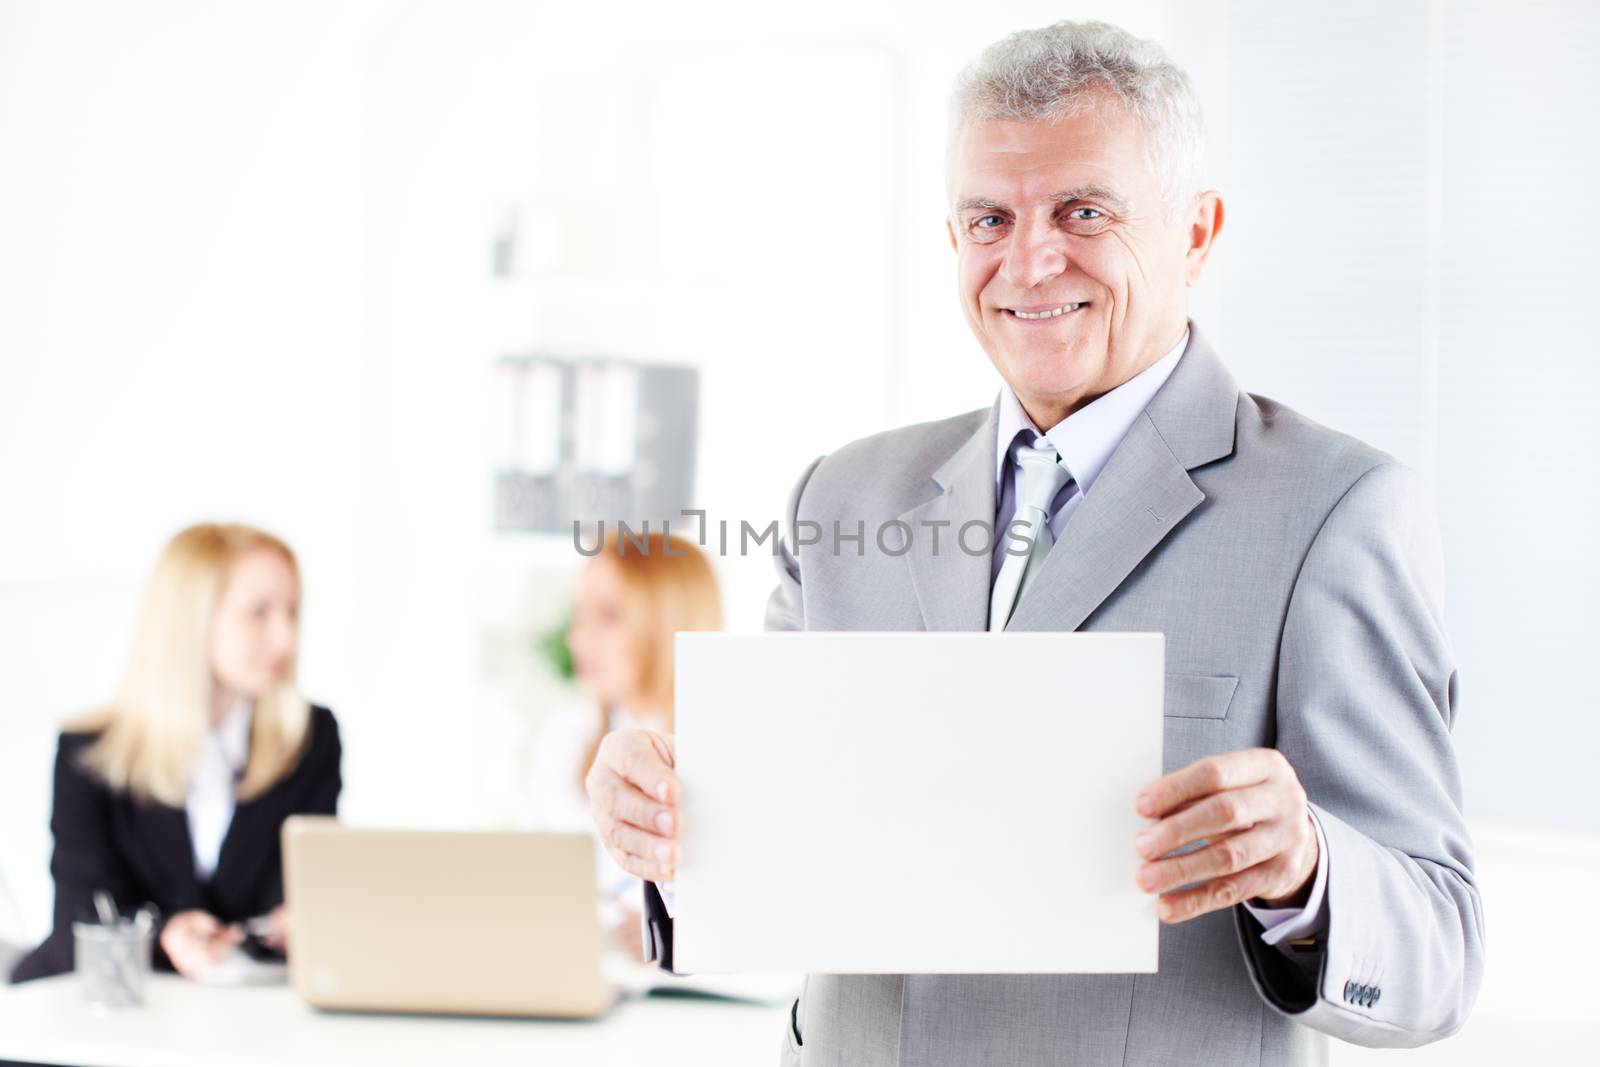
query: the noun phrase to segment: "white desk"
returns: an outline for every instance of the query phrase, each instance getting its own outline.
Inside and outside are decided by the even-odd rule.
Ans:
[[[96,1013],[83,1004],[75,977],[70,975],[0,988],[0,1060],[99,1067],[343,1067],[354,1065],[516,1064],[520,1067],[547,1065],[617,1065],[654,1067],[777,1064],[788,1008],[739,1002],[653,997],[628,997],[597,1021],[587,1022],[331,1014],[310,1008],[285,986],[206,988],[172,976],[154,975],[144,1007],[111,1013]]]

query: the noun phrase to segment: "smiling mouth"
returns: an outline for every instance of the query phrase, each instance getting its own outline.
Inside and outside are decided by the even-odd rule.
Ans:
[[[1016,319],[1024,321],[1045,321],[1062,317],[1078,310],[1089,306],[1089,302],[1080,302],[1041,307],[1029,309],[1009,308],[1003,309],[1005,314]]]

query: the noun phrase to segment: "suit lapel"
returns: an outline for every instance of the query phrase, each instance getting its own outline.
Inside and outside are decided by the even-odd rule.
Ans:
[[[932,476],[942,491],[930,500],[899,515],[911,529],[910,547],[905,556],[927,630],[979,631],[987,629],[991,554],[984,548],[995,512],[996,448],[999,403],[997,398],[984,422]],[[965,542],[980,550],[970,553],[961,548],[960,532],[963,524],[976,520],[986,525],[970,530]]]
[[[253,889],[261,883],[263,870],[271,859],[276,859],[277,833],[284,793],[280,789],[285,783],[280,781],[248,800],[235,799],[234,811],[219,850],[217,865],[211,880],[213,892],[224,899],[236,901],[253,899],[256,895]],[[250,750],[255,750],[262,725],[261,717],[254,716],[251,725]],[[309,733],[304,744],[310,745]],[[239,777],[235,777],[235,791]]]
[[[155,802],[136,802],[131,805],[130,812],[140,846],[148,858],[151,882],[166,886],[176,909],[202,906],[203,894],[194,870],[194,860],[185,809]]]
[[[1073,631],[1204,497],[1166,447],[1148,417],[1141,414],[1072,516],[1022,595],[1006,629]]]
[[[262,869],[269,856],[275,812],[259,797],[252,801],[238,802],[220,848],[217,865],[208,886],[202,884],[194,869],[194,856],[186,809],[162,804],[136,804],[132,809],[136,832],[151,863],[150,868],[184,907],[214,907],[216,899],[235,900],[250,896],[250,890],[260,879]]]
[[[271,790],[248,801],[237,801],[233,816],[220,848],[217,866],[212,880],[215,891],[233,898],[249,895],[250,887],[258,882],[262,866],[269,857],[275,843],[272,825],[276,820],[276,810],[267,803]]]
[[[1187,474],[1189,470],[1232,453],[1239,388],[1191,320],[1189,344],[1169,378],[1131,428],[1072,515],[1015,608],[1007,629],[1074,631],[1206,497]]]

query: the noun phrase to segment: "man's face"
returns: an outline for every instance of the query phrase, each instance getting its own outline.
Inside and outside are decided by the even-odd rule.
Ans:
[[[1047,430],[1088,401],[1118,385],[1160,358],[1180,337],[1186,323],[1188,273],[1199,269],[1191,254],[1197,217],[1185,213],[1169,223],[1158,180],[1148,164],[1144,129],[1118,105],[1108,101],[1082,115],[1053,122],[994,120],[969,126],[956,147],[952,177],[953,211],[946,224],[959,258],[959,288],[963,311],[978,341],[1039,427]],[[1197,257],[1203,261],[1210,225]]]

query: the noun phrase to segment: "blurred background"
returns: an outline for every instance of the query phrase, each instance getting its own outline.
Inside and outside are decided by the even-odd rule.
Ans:
[[[542,716],[577,696],[542,639],[564,622],[580,564],[571,534],[536,518],[538,486],[666,486],[710,518],[765,528],[808,460],[869,431],[987,406],[1000,384],[960,316],[944,222],[945,94],[959,66],[998,36],[1065,17],[1100,17],[1161,41],[1196,80],[1211,131],[1212,183],[1227,201],[1227,226],[1191,310],[1243,385],[1383,448],[1419,469],[1434,487],[1449,567],[1449,623],[1461,669],[1459,744],[1488,917],[1489,969],[1478,1013],[1461,1036],[1411,1058],[1474,1062],[1512,1048],[1556,1061],[1600,1039],[1570,923],[1600,891],[1600,814],[1590,771],[1600,736],[1590,677],[1600,419],[1597,166],[1600,162],[1600,5],[1532,0],[1216,0],[763,5],[341,2],[205,3],[0,0],[0,938],[35,940],[49,927],[49,771],[58,721],[108,696],[123,666],[146,569],[171,533],[199,519],[236,519],[269,528],[296,548],[305,576],[301,687],[338,714],[346,742],[344,816],[367,825],[503,826],[513,818]],[[769,554],[716,556],[730,630],[758,630],[773,576]],[[668,396],[649,453],[626,434],[655,395]],[[1394,1057],[1340,1047],[1337,1062]]]

